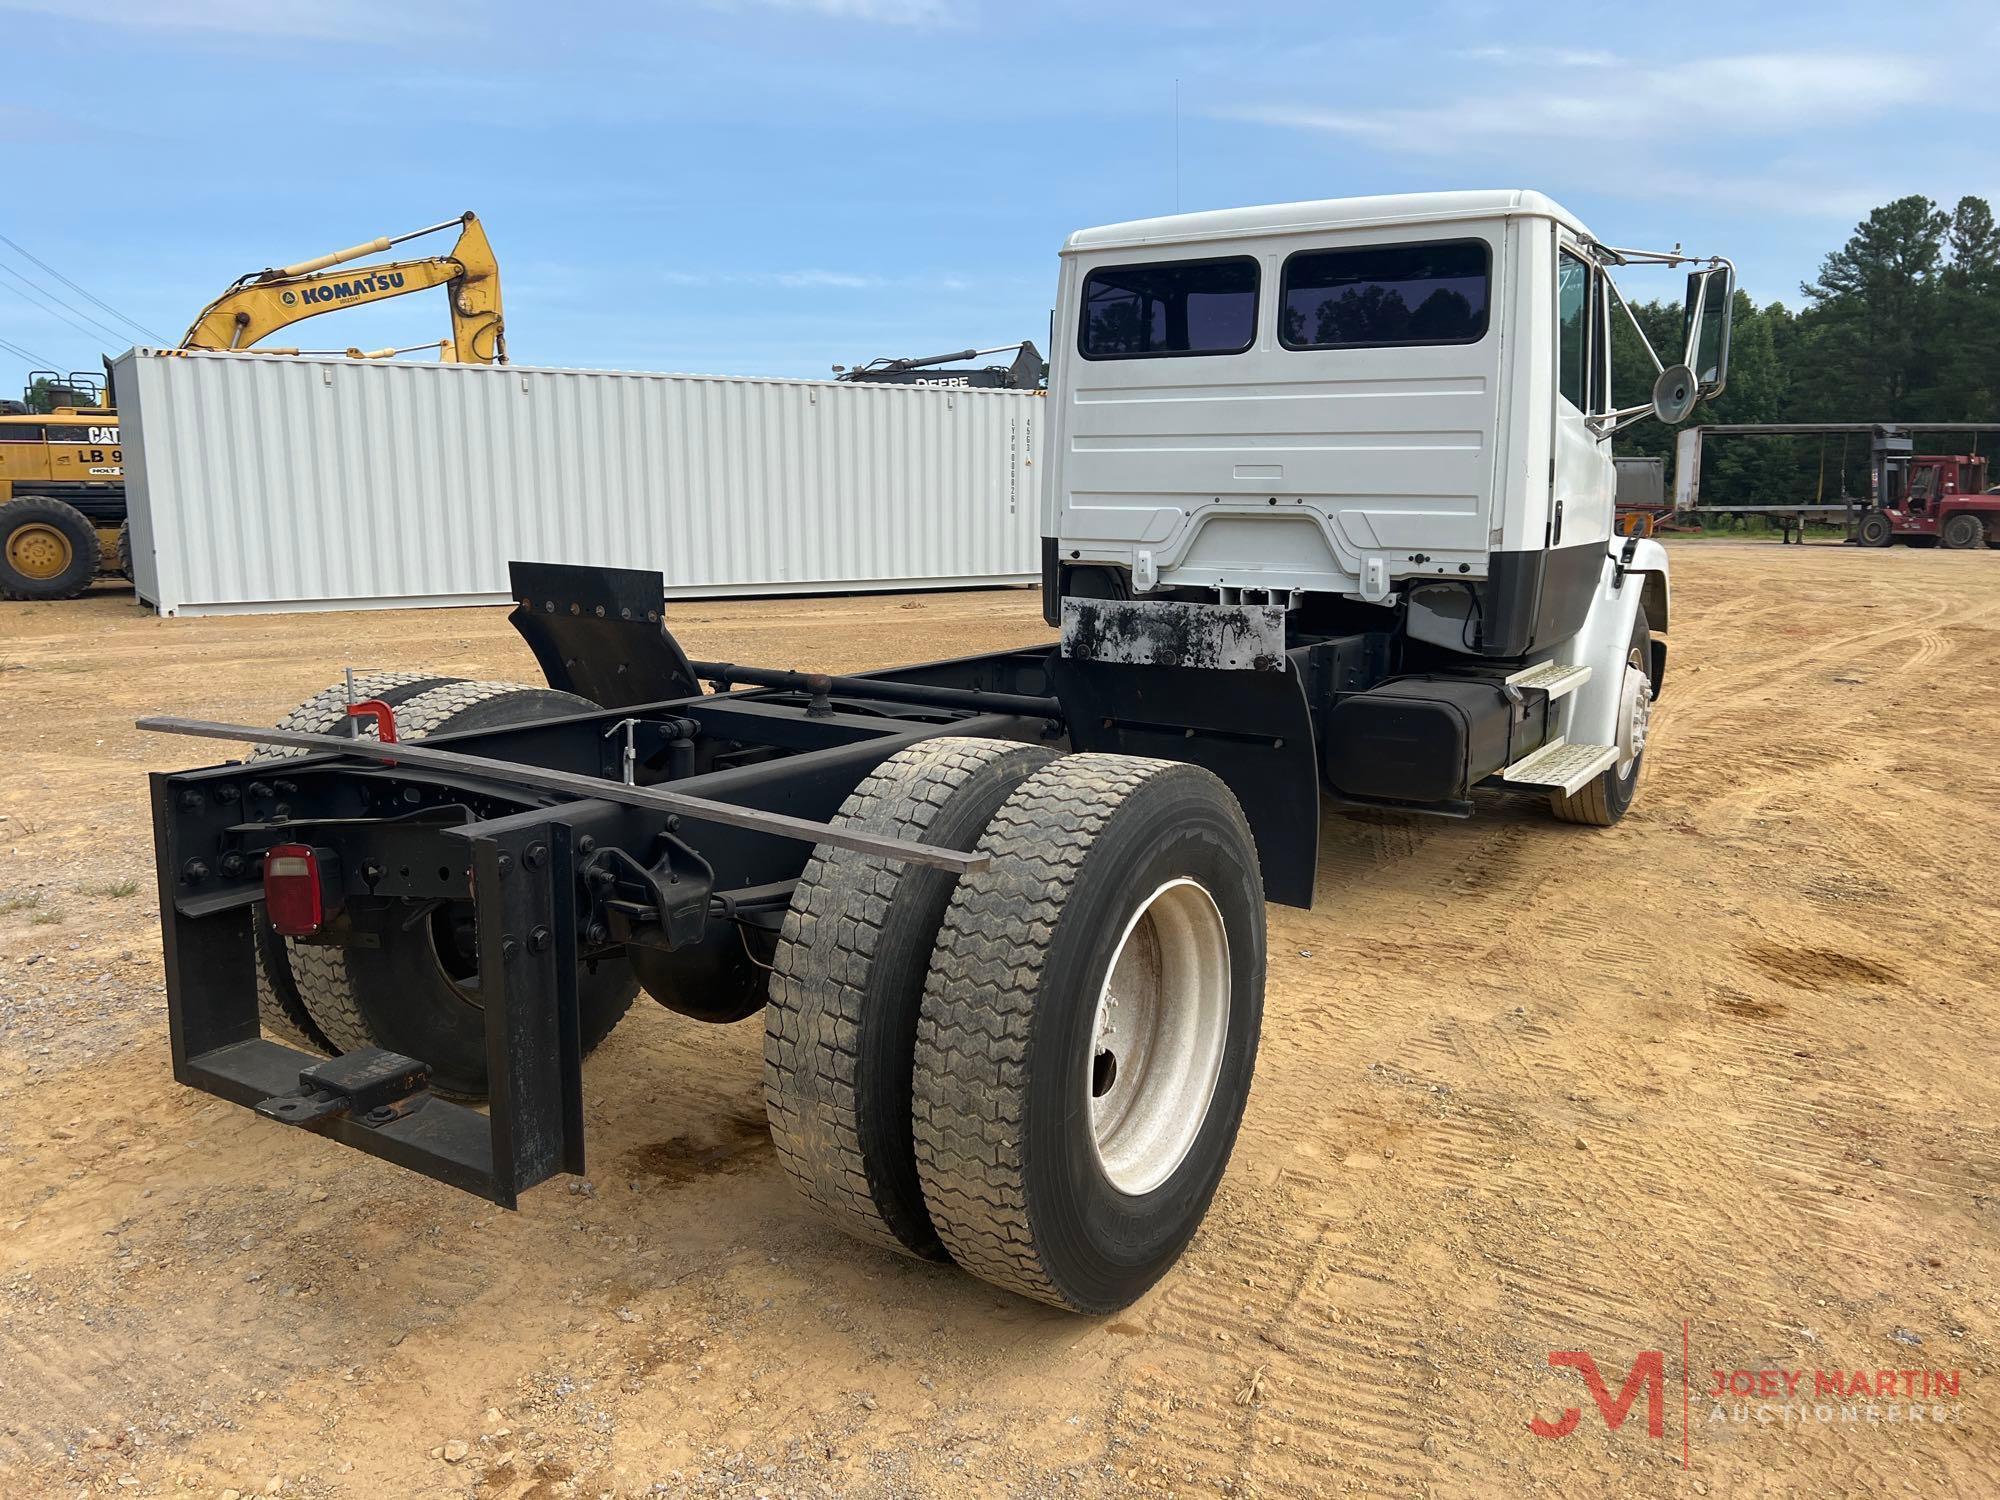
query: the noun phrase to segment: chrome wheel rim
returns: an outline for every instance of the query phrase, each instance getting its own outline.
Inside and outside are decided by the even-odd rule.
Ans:
[[[1138,1196],[1163,1184],[1186,1159],[1205,1121],[1221,1070],[1230,1008],[1229,938],[1218,906],[1208,891],[1193,879],[1179,878],[1160,886],[1135,910],[1120,939],[1098,999],[1084,1087],[1096,1161],[1113,1187],[1124,1194]]]
[[[1622,687],[1624,703],[1620,718],[1618,771],[1621,777],[1629,777],[1644,749],[1649,730],[1652,707],[1651,682],[1635,648],[1628,656]]]

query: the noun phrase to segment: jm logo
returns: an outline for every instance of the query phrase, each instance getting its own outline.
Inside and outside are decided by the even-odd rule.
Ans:
[[[1551,1368],[1575,1368],[1580,1374],[1609,1431],[1621,1429],[1642,1390],[1647,1396],[1647,1431],[1649,1438],[1662,1439],[1665,1431],[1664,1398],[1665,1379],[1664,1352],[1657,1350],[1646,1350],[1637,1355],[1615,1399],[1591,1354],[1583,1351],[1551,1351],[1547,1359]],[[1583,1417],[1580,1408],[1566,1408],[1558,1419],[1549,1422],[1538,1416],[1531,1418],[1530,1428],[1539,1437],[1558,1440],[1573,1433]]]

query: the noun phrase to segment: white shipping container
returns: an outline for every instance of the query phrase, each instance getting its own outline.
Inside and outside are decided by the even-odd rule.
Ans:
[[[671,596],[716,596],[1029,583],[1039,576],[1037,430],[1045,402],[1035,393],[773,379],[436,364],[245,354],[182,354],[138,348],[115,363],[139,595],[165,615],[474,604],[507,600],[509,559],[659,568]]]

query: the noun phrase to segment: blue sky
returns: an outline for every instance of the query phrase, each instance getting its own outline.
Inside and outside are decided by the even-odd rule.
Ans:
[[[686,3],[424,5],[411,0],[0,0],[0,148],[11,167],[0,232],[141,326],[176,340],[200,306],[237,274],[477,209],[502,261],[510,350],[517,362],[636,369],[823,375],[832,363],[1045,336],[1058,245],[1071,228],[1184,209],[1373,192],[1524,185],[1553,193],[1609,240],[1731,254],[1752,296],[1797,302],[1797,285],[1871,206],[1907,192],[2000,198],[1995,106],[1978,73],[2000,40],[2000,11],[1988,4],[1734,6],[1722,22],[1661,6],[1532,8],[1518,4],[1047,5],[986,0],[690,0]],[[134,340],[125,324],[0,243],[0,339],[67,368]],[[296,340],[314,347],[414,343],[443,333],[441,292],[298,326]],[[17,386],[30,361],[0,347],[0,392]],[[1973,77],[1944,97],[1940,83],[1962,60]]]

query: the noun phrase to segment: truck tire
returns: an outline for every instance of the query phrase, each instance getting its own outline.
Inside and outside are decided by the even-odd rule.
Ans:
[[[1642,605],[1637,613],[1625,664],[1627,680],[1635,669],[1644,681],[1635,688],[1639,696],[1630,710],[1635,720],[1628,736],[1636,753],[1609,768],[1572,795],[1557,791],[1550,795],[1550,810],[1559,821],[1606,828],[1620,821],[1634,801],[1643,764],[1646,734],[1650,719],[1653,691],[1650,674],[1652,640],[1648,618]]]
[[[271,929],[261,902],[252,908],[259,1015],[264,1030],[278,1040],[326,1053],[338,1050],[314,1021],[299,994],[285,940]],[[280,720],[277,727],[312,733],[334,733],[346,720],[346,685],[344,681],[306,699]],[[357,673],[354,681],[357,699],[374,697],[392,704],[454,679],[418,673]],[[302,748],[260,744],[247,757],[252,761],[296,757],[309,753]],[[121,527],[121,550],[126,547],[129,530]],[[362,726],[373,738],[374,723],[369,719]]]
[[[1886,514],[1875,509],[1863,515],[1858,522],[1856,538],[1860,546],[1875,548],[1889,547],[1895,538],[1893,525]]]
[[[912,1141],[912,1067],[919,1010],[933,945],[957,879],[946,872],[821,844],[815,850],[794,892],[774,955],[766,1017],[764,1089],[768,1121],[778,1156],[794,1186],[839,1228],[878,1245],[935,1260],[946,1255],[924,1207]],[[1053,753],[1040,745],[950,736],[913,745],[884,762],[841,804],[834,823],[961,850],[970,850],[996,811]]]
[[[1943,548],[1955,550],[1971,550],[1984,548],[1986,544],[1985,526],[1981,516],[1967,512],[1961,512],[1947,518],[1940,529],[1939,540]]]
[[[96,575],[101,551],[93,524],[81,512],[63,501],[43,496],[24,496],[0,505],[0,598],[27,601],[62,600],[80,595]]]
[[[487,1088],[485,1017],[477,996],[475,941],[470,902],[447,902],[420,914],[421,902],[404,902],[415,922],[392,913],[376,947],[289,943],[289,957],[300,999],[322,1033],[342,1052],[372,1045],[422,1060],[430,1066],[432,1090],[453,1098],[483,1099]],[[499,727],[596,709],[588,699],[542,687],[506,682],[448,680],[403,701],[396,714],[399,739],[417,740],[432,734]],[[587,964],[578,973],[580,1041],[586,1055],[602,1041],[628,1010],[638,988],[627,964],[620,960]]]
[[[958,881],[933,953],[921,1006],[912,1085],[918,1175],[932,1222],[954,1261],[988,1282],[1061,1308],[1099,1314],[1130,1304],[1166,1272],[1196,1232],[1226,1167],[1251,1084],[1261,1022],[1266,960],[1265,910],[1255,844],[1237,801],[1213,773],[1187,764],[1104,754],[1066,755],[1030,777],[1000,809],[977,844],[993,864]]]

